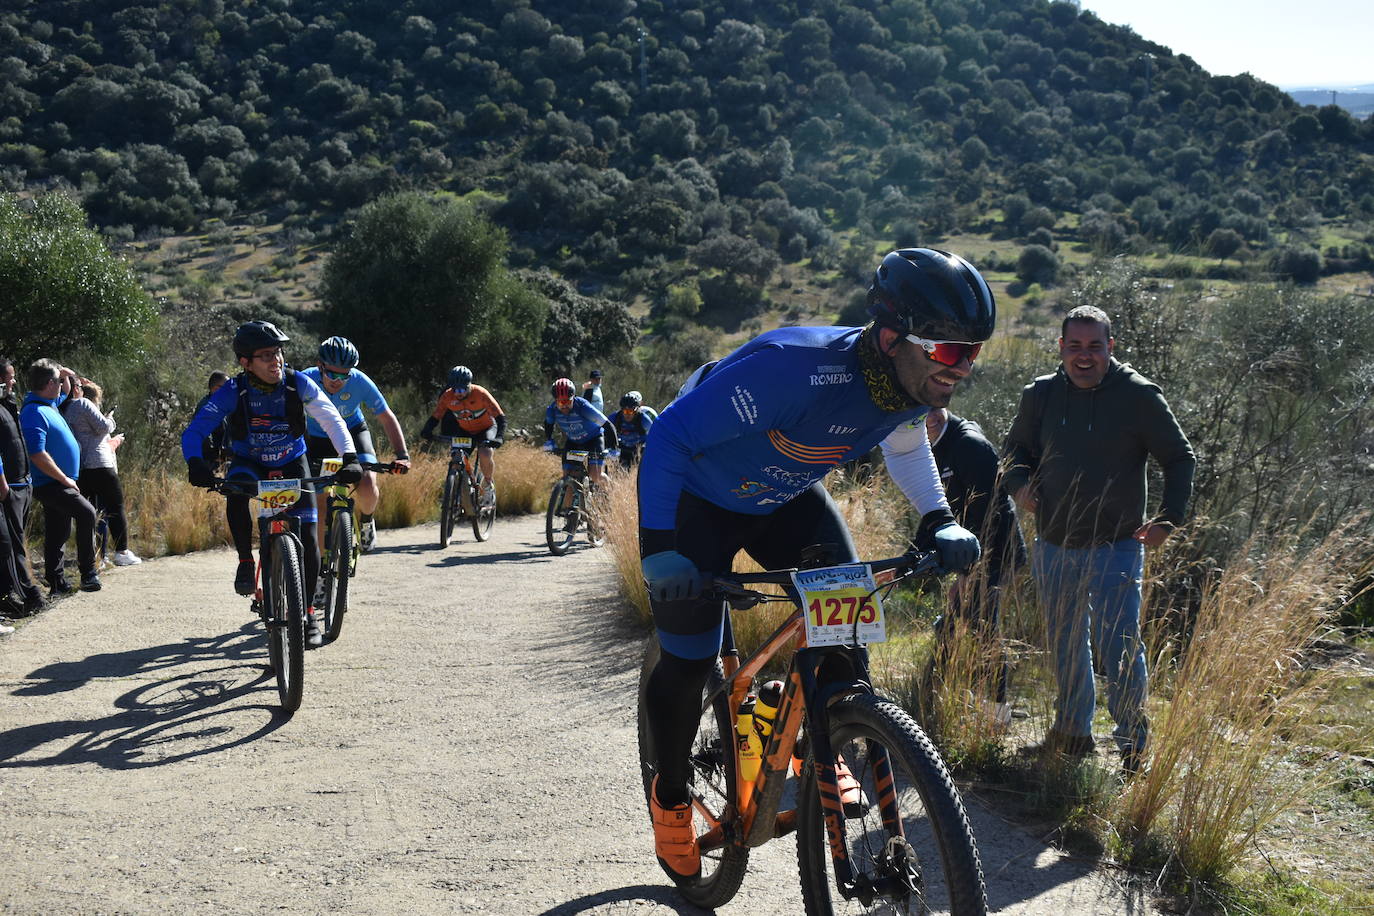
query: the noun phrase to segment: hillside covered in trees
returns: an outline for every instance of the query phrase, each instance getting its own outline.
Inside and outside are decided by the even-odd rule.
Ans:
[[[742,0],[479,0],[457,4],[427,0],[135,0],[114,11],[95,0],[8,3],[0,19],[0,180],[10,190],[70,185],[96,223],[125,238],[192,229],[208,218],[267,213],[319,228],[388,191],[418,189],[473,194],[512,237],[514,262],[660,299],[690,271],[703,309],[734,313],[753,307],[780,263],[803,263],[812,271],[867,270],[875,245],[927,243],[960,231],[1000,235],[1049,250],[1065,239],[1103,253],[1163,251],[1245,259],[1305,281],[1325,270],[1369,269],[1374,236],[1374,120],[1359,122],[1338,106],[1302,107],[1275,87],[1248,76],[1212,77],[1191,60],[1066,2],[1035,0],[785,0],[763,4]],[[1348,230],[1337,247],[1323,242],[1321,227],[1336,221]]]

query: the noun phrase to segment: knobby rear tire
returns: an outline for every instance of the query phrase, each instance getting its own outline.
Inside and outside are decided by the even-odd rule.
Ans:
[[[299,544],[292,536],[274,536],[271,545],[271,585],[267,608],[269,649],[276,677],[282,712],[289,717],[300,707],[302,699],[305,644],[305,612]]]
[[[475,541],[483,542],[489,539],[494,524],[495,512],[495,506],[484,507],[481,502],[481,497],[485,482],[480,467],[471,479],[471,503],[474,513],[471,518],[471,525]]]
[[[717,820],[723,820],[727,809],[736,795],[736,768],[733,732],[727,694],[723,693],[702,714],[692,751],[689,790],[697,804],[705,806]],[[708,910],[724,905],[737,894],[747,869],[750,849],[746,846],[730,843],[702,853],[702,872],[696,879],[684,879],[673,872],[660,860],[661,867],[674,882],[682,896],[694,905]],[[654,777],[657,772],[657,756],[648,722],[646,695],[648,680],[660,657],[660,649],[656,639],[649,643],[641,669],[638,693],[638,745],[642,782],[647,807]],[[721,665],[718,658],[703,691],[702,699],[724,682]],[[698,808],[695,821],[699,836],[707,830]],[[652,847],[653,836],[650,822],[646,842]]]
[[[979,858],[962,800],[934,746],[908,714],[895,704],[866,693],[835,702],[828,710],[832,747],[863,787],[865,802],[863,815],[845,818],[845,845],[854,871],[872,876],[890,876],[899,870],[882,865],[884,856],[895,852],[911,863],[907,884],[914,892],[881,895],[866,907],[859,898],[846,900],[836,886],[826,828],[819,801],[814,759],[808,754],[799,789],[797,848],[805,912],[810,916],[872,912],[985,916],[986,892]],[[904,841],[896,841],[883,822],[873,764],[878,759],[877,748],[885,750],[890,763]]]
[[[348,596],[354,544],[353,519],[350,511],[335,511],[330,534],[330,562],[328,570],[320,572],[325,578],[325,637],[330,643],[339,637],[348,608]]]

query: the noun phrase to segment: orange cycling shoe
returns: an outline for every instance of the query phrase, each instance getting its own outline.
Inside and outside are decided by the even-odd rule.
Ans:
[[[689,803],[666,808],[659,803],[656,792],[657,779],[655,775],[650,794],[650,804],[655,840],[655,851],[661,865],[673,875],[685,879],[690,879],[699,876],[701,869],[700,853],[693,823],[693,812]]]
[[[836,759],[836,781],[844,812],[847,817],[859,817],[867,810],[867,801],[860,785],[842,759]],[[803,760],[795,755],[792,760],[792,768],[795,775],[800,778]]]

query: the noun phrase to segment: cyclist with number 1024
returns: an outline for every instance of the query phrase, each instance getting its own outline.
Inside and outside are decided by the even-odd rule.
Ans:
[[[399,472],[404,474],[410,465],[406,445],[399,422],[376,385],[358,366],[360,355],[355,345],[349,339],[333,335],[319,344],[317,365],[301,371],[323,389],[348,429],[352,442],[351,449],[363,465],[378,463],[375,446],[363,412],[364,407],[370,410],[381,425],[393,447]],[[362,552],[369,552],[375,546],[376,532],[373,517],[380,499],[378,481],[374,471],[366,469],[353,494],[360,517],[359,542]],[[307,416],[307,455],[313,473],[319,474],[322,460],[337,455],[333,445],[314,416]],[[317,511],[324,511],[325,500],[322,494],[317,498]],[[323,528],[317,532],[323,550]],[[316,607],[321,605],[317,594]]]
[[[227,445],[232,455],[225,476],[229,481],[255,481],[276,478],[311,478],[306,455],[306,413],[315,418],[342,458],[342,466],[335,476],[338,483],[353,484],[362,479],[362,469],[346,426],[332,403],[309,377],[286,366],[281,348],[290,338],[268,321],[249,321],[237,329],[232,345],[242,371],[219,388],[198,410],[181,437],[182,452],[188,467],[188,479],[194,486],[216,488],[216,476],[201,452],[203,439],[227,421]],[[247,596],[255,593],[256,566],[252,553],[252,521],[248,494],[228,492],[226,496],[226,519],[239,559],[234,582],[236,593]],[[320,555],[315,528],[317,514],[312,487],[304,486],[299,500],[289,512],[299,519],[304,561],[304,595],[315,594]],[[308,610],[306,640],[314,647],[323,642],[323,621],[312,607]]]
[[[810,549],[823,544],[833,563],[856,563],[857,550],[838,508],[820,482],[830,469],[881,445],[890,474],[921,515],[919,538],[933,544],[942,568],[961,572],[976,563],[980,548],[976,537],[956,522],[945,500],[923,421],[931,407],[946,406],[996,324],[994,297],[978,271],[961,257],[929,249],[903,249],[882,258],[868,295],[871,322],[863,328],[783,328],[760,335],[695,377],[695,384],[662,412],[645,447],[638,483],[642,564],[661,652],[644,685],[645,724],[656,755],[648,796],[657,856],[668,875],[686,889],[703,881],[699,833],[694,824],[693,748],[709,675],[715,670],[725,632],[724,605],[708,588],[713,578],[730,573],[734,555],[742,549],[767,570],[801,567]],[[845,797],[856,788],[841,759],[829,761],[821,774],[832,796]],[[830,912],[824,908],[808,900],[808,912]],[[853,888],[833,891],[851,897]]]

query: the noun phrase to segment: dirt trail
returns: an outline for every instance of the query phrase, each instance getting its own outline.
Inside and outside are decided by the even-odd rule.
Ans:
[[[541,518],[501,519],[490,542],[437,548],[434,525],[382,533],[380,550],[365,558],[342,640],[307,657],[305,702],[291,721],[279,718],[260,627],[230,588],[233,560],[225,550],[153,561],[107,574],[104,592],[70,598],[0,641],[0,909],[14,914],[163,913],[553,914],[698,912],[680,902],[655,865],[638,787],[633,706],[644,635],[605,610],[614,599],[613,574],[604,553],[579,544],[566,558],[551,558],[543,546]],[[1092,865],[1064,857],[983,809],[972,811],[994,909],[1007,913],[1141,914],[1149,908]],[[724,912],[794,915],[801,912],[793,841],[789,838],[757,850],[740,896]]]

